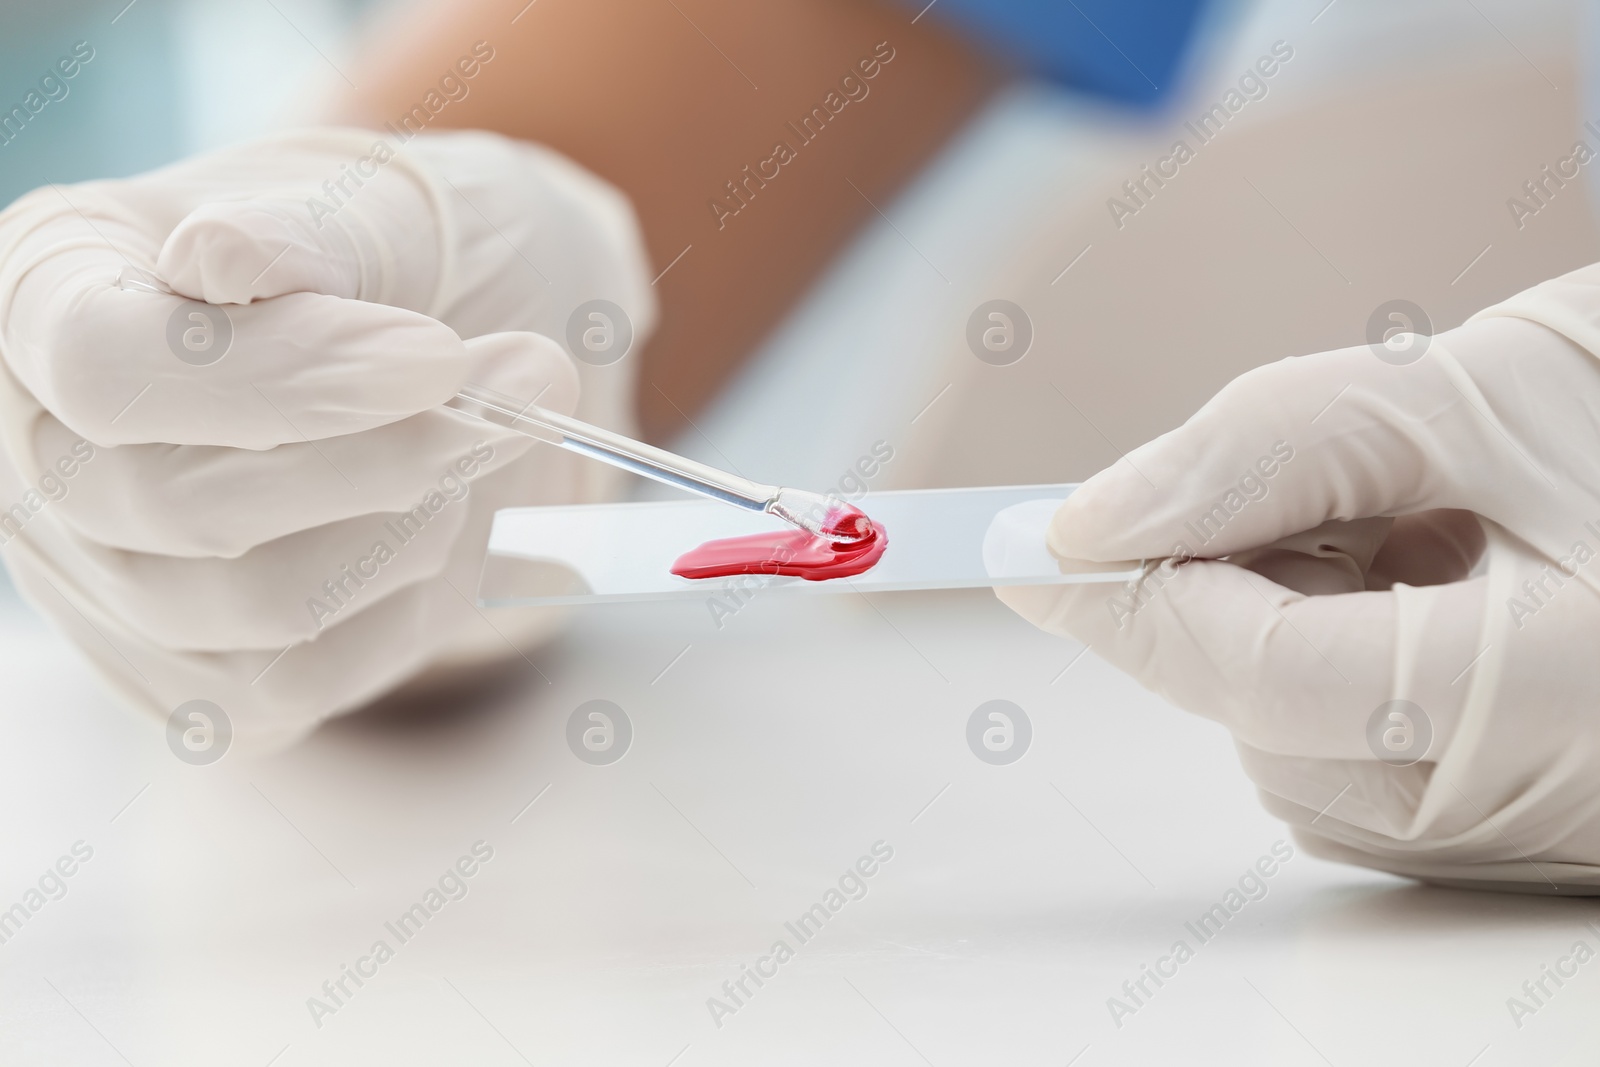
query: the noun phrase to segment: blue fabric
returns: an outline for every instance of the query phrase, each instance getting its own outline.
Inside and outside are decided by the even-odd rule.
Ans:
[[[989,42],[1043,76],[1078,89],[1136,105],[1156,105],[1171,92],[1206,0],[936,0],[926,17],[938,17]],[[908,0],[914,8],[922,9],[928,0]]]

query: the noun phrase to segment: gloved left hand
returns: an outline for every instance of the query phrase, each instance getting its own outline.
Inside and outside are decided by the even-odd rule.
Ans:
[[[370,131],[314,129],[265,138],[134,178],[36,190],[0,213],[0,537],[15,582],[131,700],[164,718],[192,699],[211,701],[230,719],[235,741],[261,748],[294,739],[324,718],[431,675],[523,656],[554,624],[550,611],[481,612],[473,602],[489,521],[498,506],[591,500],[605,489],[604,468],[439,406],[468,381],[614,426],[627,427],[630,364],[590,369],[580,402],[580,368],[554,341],[577,305],[600,297],[629,308],[639,338],[653,315],[645,261],[626,200],[555,153],[484,133],[423,134],[383,155]],[[162,279],[184,298],[118,286],[127,270]]]

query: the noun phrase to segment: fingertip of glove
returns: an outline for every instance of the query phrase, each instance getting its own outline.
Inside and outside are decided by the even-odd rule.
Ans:
[[[337,234],[319,235],[305,204],[264,200],[207,203],[191,211],[169,234],[157,259],[157,270],[177,292],[212,304],[240,304],[293,292],[310,291],[351,298],[356,297],[358,271],[353,269],[353,256],[345,263],[333,250],[338,244]]]
[[[1047,546],[1058,557],[1102,562],[1126,559],[1139,554],[1131,549],[1128,542],[1128,523],[1122,518],[1130,512],[1129,489],[1121,472],[1109,468],[1080,485],[1057,511],[1047,531]]]

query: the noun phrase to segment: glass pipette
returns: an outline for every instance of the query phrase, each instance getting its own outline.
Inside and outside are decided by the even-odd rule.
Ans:
[[[445,405],[491,423],[514,430],[660,482],[748,510],[770,514],[836,544],[855,544],[873,535],[870,521],[854,507],[812,492],[754,482],[590,424],[533,405],[483,387],[469,384]],[[180,296],[152,273],[129,266],[118,277],[119,288]]]
[[[445,405],[471,415],[657,481],[747,510],[770,514],[836,544],[853,544],[871,536],[870,522],[856,509],[813,492],[755,482],[570,417],[552,412],[476,385],[467,385]]]

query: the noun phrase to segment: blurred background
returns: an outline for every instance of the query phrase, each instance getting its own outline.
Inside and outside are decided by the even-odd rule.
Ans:
[[[1395,297],[1419,303],[1437,331],[1530,284],[1594,260],[1599,249],[1587,188],[1569,190],[1523,229],[1514,225],[1506,200],[1581,134],[1590,7],[1575,0],[1422,0],[1400,5],[1354,0],[1223,0],[1208,6],[1166,96],[1155,108],[1114,103],[1024,76],[994,99],[850,246],[748,359],[743,373],[673,446],[709,462],[747,464],[775,481],[828,486],[878,439],[892,442],[898,458],[876,488],[1080,480],[1183,419],[1235,374],[1280,357],[1363,342],[1372,310]],[[131,173],[321,114],[345,86],[338,74],[415,0],[60,0],[38,4],[0,3],[0,100],[18,100],[57,57],[85,40],[96,52],[69,92],[0,151],[0,203],[40,184]],[[1115,226],[1108,202],[1231,86],[1277,40],[1295,57],[1147,209]],[[1035,339],[1027,359],[1003,368],[979,362],[966,341],[967,319],[981,302],[1010,299],[1030,317]],[[836,430],[825,439],[768,433],[771,412],[809,403],[824,405]],[[840,374],[855,386],[844,391],[826,384]]]
[[[1570,0],[1419,0],[1399,6],[1350,0],[1224,0],[1208,7],[1167,97],[1154,109],[1107,102],[1025,77],[994,101],[839,259],[756,353],[719,408],[678,444],[692,452],[753,462],[780,479],[823,483],[890,430],[904,455],[893,474],[897,486],[1080,479],[1183,418],[1235,373],[1274,358],[1363,341],[1366,315],[1395,296],[1421,303],[1439,330],[1511,292],[1596,258],[1587,189],[1563,196],[1525,230],[1514,227],[1505,200],[1581,131],[1587,5]],[[0,151],[0,203],[40,184],[128,174],[319,115],[364,41],[405,16],[408,0],[148,0],[21,2],[0,3],[0,100],[18,101],[58,55],[87,40],[96,56],[59,100]],[[1247,70],[1275,39],[1289,43],[1295,58],[1149,209],[1114,226],[1107,203]],[[1018,302],[1034,321],[1033,356],[1014,367],[992,368],[972,359],[964,338],[967,315],[996,296]],[[763,434],[767,414],[812,392],[842,367],[860,386],[825,398],[843,432],[824,442]],[[1068,394],[1099,429],[1053,400],[1057,389]]]
[[[275,0],[271,3],[207,3],[202,0],[122,0],[116,3],[64,0],[35,3],[9,0],[0,7],[5,32],[0,38],[0,91],[8,106],[20,100],[51,64],[77,41],[88,41],[96,57],[72,83],[68,99],[55,103],[15,141],[0,151],[0,200],[7,202],[38,184],[130,175],[198,151],[223,145],[282,124],[303,94],[312,94],[326,69],[317,48],[336,58],[345,55],[362,15],[377,6],[368,0]]]

